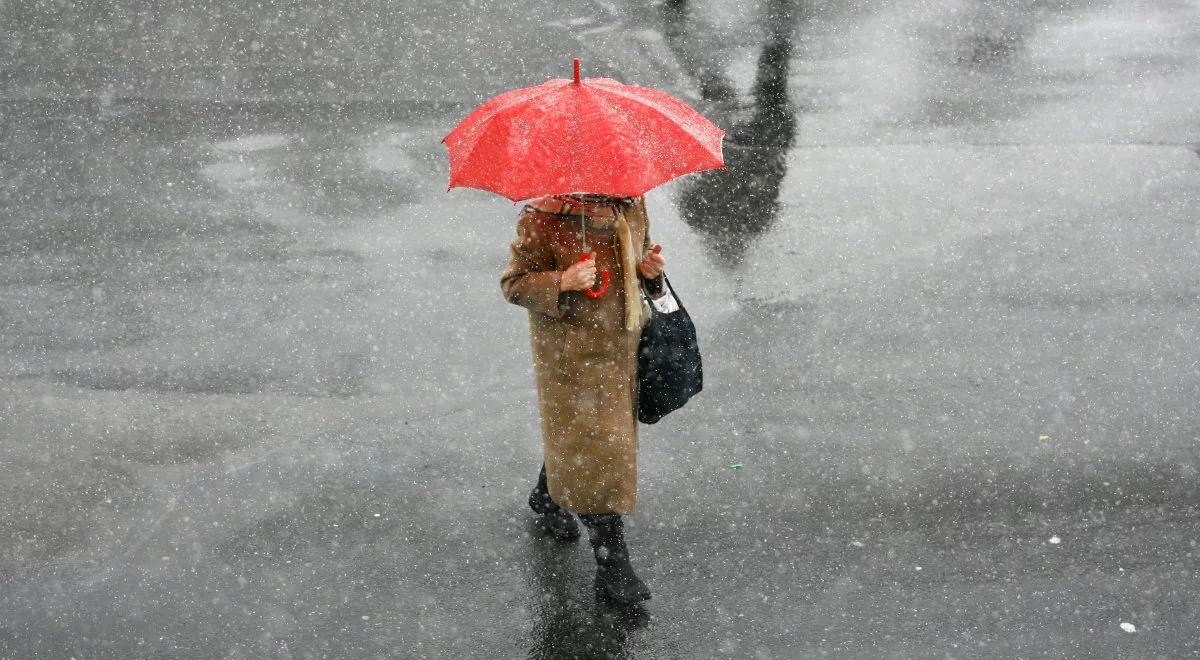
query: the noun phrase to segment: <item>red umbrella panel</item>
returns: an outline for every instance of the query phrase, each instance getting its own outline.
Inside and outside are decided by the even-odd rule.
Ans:
[[[639,196],[658,185],[685,174],[723,167],[722,143],[725,132],[684,103],[663,92],[603,78],[580,79],[576,59],[574,80],[552,79],[540,85],[509,91],[492,98],[467,116],[443,140],[450,154],[450,187],[471,187],[495,192],[515,201],[553,194],[588,193],[628,197]]]

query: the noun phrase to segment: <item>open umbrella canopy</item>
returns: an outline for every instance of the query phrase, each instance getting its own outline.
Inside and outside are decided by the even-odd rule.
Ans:
[[[624,84],[608,78],[580,79],[577,59],[574,80],[552,79],[545,83],[500,94],[473,111],[444,138],[450,157],[450,187],[472,187],[495,192],[515,201],[551,194],[588,193],[632,197],[683,174],[723,167],[722,142],[725,132],[682,102],[658,90]]]

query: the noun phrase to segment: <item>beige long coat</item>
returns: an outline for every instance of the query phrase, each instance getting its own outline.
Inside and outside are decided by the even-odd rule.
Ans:
[[[625,295],[617,239],[613,227],[615,212],[613,205],[589,206],[587,241],[596,254],[597,269],[611,269],[611,286],[605,295],[594,300],[577,291],[559,293],[560,274],[579,259],[582,246],[579,206],[544,197],[523,208],[517,223],[517,236],[510,246],[510,260],[499,282],[507,301],[528,308],[549,491],[554,501],[572,512],[633,514],[636,508],[638,435],[636,402],[638,330],[625,329]],[[639,197],[634,204],[622,206],[634,246],[641,247],[633,262],[640,262],[652,246],[644,204]],[[661,294],[662,278],[652,281],[636,278],[653,298]]]

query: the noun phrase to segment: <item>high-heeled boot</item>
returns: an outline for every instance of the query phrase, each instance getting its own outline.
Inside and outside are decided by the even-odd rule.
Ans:
[[[579,538],[581,533],[573,515],[555,503],[550,496],[548,490],[546,469],[543,463],[537,484],[529,496],[528,504],[533,511],[540,514],[542,526],[551,534],[560,540],[573,541]]]
[[[589,532],[589,538],[597,564],[597,571],[595,584],[598,592],[610,599],[626,605],[631,605],[651,597],[648,587],[634,572],[624,536],[623,521],[620,515],[613,514],[580,516]]]

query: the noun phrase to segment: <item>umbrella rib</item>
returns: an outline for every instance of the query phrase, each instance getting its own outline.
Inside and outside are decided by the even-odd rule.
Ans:
[[[666,94],[653,89],[625,85],[620,87],[605,85],[604,91],[658,113],[671,120],[669,125],[676,127],[708,152],[713,158],[720,159],[720,152],[715,152],[703,140],[685,127],[698,125],[701,119],[705,124],[712,124],[698,112]],[[650,94],[656,97],[653,103],[649,99],[630,93],[622,87],[640,90],[644,94]],[[716,127],[721,137],[725,136],[725,131],[719,127]],[[720,141],[716,145],[719,149]]]
[[[472,150],[478,140],[489,124],[506,111],[515,106],[532,101],[552,92],[557,91],[558,87],[548,87],[545,82],[541,85],[514,90],[509,94],[503,95],[504,99],[498,98],[492,101],[501,101],[491,108],[487,108],[488,114],[464,129],[459,145]],[[444,142],[454,136],[453,132],[442,139]]]
[[[642,160],[654,163],[656,171],[661,173],[665,170],[673,175],[679,168],[679,159],[670,159],[664,158],[664,153],[659,150],[649,152],[645,150],[651,140],[644,139],[645,135],[653,133],[647,129],[643,116],[629,110],[616,103],[609,103],[597,104],[602,112],[620,117],[621,123],[634,128],[638,134],[628,141]],[[664,117],[667,121],[663,122],[669,131],[680,133],[695,142],[700,142],[695,136],[679,127],[671,117]],[[658,110],[646,104],[641,104],[645,107]],[[627,100],[629,97],[622,95]]]
[[[506,104],[498,108],[491,114],[483,118],[471,128],[475,139],[470,142],[469,146],[464,143],[460,145],[469,155],[461,162],[459,167],[454,169],[461,171],[470,170],[475,158],[482,153],[475,148],[480,140],[487,136],[494,139],[496,135],[495,129],[489,133],[486,129],[494,122],[503,116],[507,116],[516,109],[518,117],[526,111],[528,107],[522,108],[521,104],[557,91],[561,87],[550,87],[531,96],[523,97],[516,102]],[[506,187],[509,182],[509,171],[506,167],[500,174],[502,184]],[[503,131],[505,138],[501,143],[507,144],[507,137],[511,130],[511,123],[500,127]],[[527,88],[527,90],[538,90],[535,88]]]
[[[510,158],[528,158],[535,157],[530,148],[526,148],[523,152],[514,152],[515,145],[511,141],[512,126],[524,119],[528,113],[545,111],[543,106],[531,103],[516,114],[510,117],[508,128],[509,138],[505,142]],[[572,175],[572,184],[576,184],[579,179],[578,168],[582,166],[581,159],[576,150],[572,150],[572,156],[569,168]],[[501,175],[501,182],[506,187],[513,183],[511,176],[517,170],[507,167]],[[548,91],[548,94],[569,94],[576,91],[573,85],[566,85]],[[572,144],[578,144],[581,127],[581,122],[575,122],[571,129],[575,134]],[[527,144],[531,144],[537,141],[541,145],[537,135],[532,135]],[[547,101],[546,105],[554,106],[556,102],[543,99]],[[539,157],[548,157],[544,155]]]

